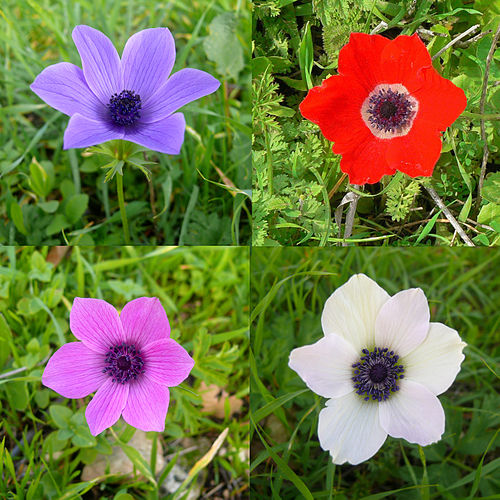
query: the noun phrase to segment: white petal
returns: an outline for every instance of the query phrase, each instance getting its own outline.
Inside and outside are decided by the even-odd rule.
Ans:
[[[383,428],[390,436],[403,438],[412,443],[416,443],[424,446],[439,441],[445,429],[445,415],[440,402],[436,396],[424,386],[409,380],[400,381],[400,390],[392,394],[388,400],[380,403],[380,423]]]
[[[460,365],[464,359],[463,348],[467,345],[460,338],[456,331],[440,323],[430,323],[430,328],[427,336],[423,343],[403,358],[402,363],[405,369],[405,378],[415,381],[425,386],[436,395],[443,393],[449,388],[460,370]]]
[[[374,347],[375,343],[375,320],[383,304],[390,299],[390,295],[374,281],[361,273],[353,276],[343,285],[336,290],[326,301],[321,320],[323,329],[325,335],[336,334],[341,336],[353,345],[359,354],[363,348]]]
[[[352,365],[359,357],[351,345],[342,338],[336,335],[324,337],[314,344],[294,349],[290,354],[289,367],[296,371],[310,389],[323,397],[332,398],[342,396],[354,390],[353,383],[351,379],[353,370]]]
[[[319,418],[318,433],[320,444],[325,451],[329,451],[335,464],[341,464],[347,461],[354,465],[358,464],[372,457],[379,450],[388,435],[382,428],[379,422],[379,403],[366,402],[354,392],[340,398],[329,400],[326,407],[320,413]]]
[[[389,299],[381,308],[376,320],[375,329],[375,338],[377,347],[388,348],[395,351],[400,357],[405,355],[410,352],[423,342],[428,332],[430,323],[430,314],[427,300],[422,290],[418,289],[410,289],[399,292]]]

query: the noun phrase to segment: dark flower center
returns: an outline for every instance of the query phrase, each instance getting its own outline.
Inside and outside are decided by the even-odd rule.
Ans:
[[[133,124],[140,118],[141,100],[140,96],[134,92],[129,90],[124,90],[119,94],[114,94],[111,98],[107,106],[110,112],[110,116],[113,122],[118,125],[125,126]]]
[[[398,363],[399,356],[386,348],[381,348],[375,347],[373,350],[363,349],[359,361],[351,365],[354,369],[352,378],[357,395],[365,396],[363,400],[383,401],[387,400],[392,393],[399,390],[397,383],[398,380],[404,378],[404,367]]]
[[[103,373],[108,373],[112,378],[112,382],[117,382],[123,384],[131,379],[136,379],[138,375],[145,373],[143,360],[140,351],[136,349],[134,345],[128,345],[124,343],[115,346],[110,346],[105,358],[106,366],[103,370]]]
[[[408,125],[414,114],[414,102],[408,96],[408,94],[402,93],[388,89],[383,88],[369,96],[369,101],[368,114],[371,115],[367,118],[373,126],[384,132],[395,132],[399,131]]]

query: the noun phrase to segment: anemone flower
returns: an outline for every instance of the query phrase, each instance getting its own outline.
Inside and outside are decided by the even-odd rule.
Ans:
[[[212,93],[218,89],[220,82],[206,72],[189,68],[183,69],[170,76],[175,60],[175,46],[173,36],[167,28],[154,28],[142,30],[129,38],[124,48],[121,60],[111,41],[101,32],[88,26],[82,25],[74,27],[72,36],[81,58],[83,70],[73,64],[62,62],[45,68],[36,78],[30,89],[49,105],[71,117],[64,135],[64,149],[86,147],[117,139],[123,139],[163,153],[178,154],[184,139],[185,121],[183,114],[175,112],[187,103]]]
[[[454,381],[464,357],[462,351],[465,346],[456,331],[440,323],[431,323],[428,303],[422,290],[417,288],[401,291],[392,297],[376,283],[365,275],[359,274],[352,277],[332,294],[325,305],[321,319],[324,337],[314,344],[294,349],[290,355],[289,366],[296,371],[312,391],[329,399],[319,415],[318,435],[322,449],[329,451],[335,464],[349,463],[358,464],[372,457],[384,443],[387,436],[400,437],[423,446],[436,442],[441,438],[445,427],[445,415],[437,395],[446,391]]]
[[[70,328],[76,338],[82,342],[69,342],[57,350],[49,360],[42,376],[43,384],[67,398],[82,398],[96,392],[86,409],[85,415],[92,435],[97,435],[115,423],[121,415],[129,425],[145,431],[163,431],[169,402],[169,387],[176,386],[186,379],[194,365],[194,361],[183,347],[170,338],[170,326],[165,312],[158,298],[142,297],[127,303],[119,316],[115,308],[103,300],[88,298],[75,298],[70,315]]]
[[[378,183],[382,176],[401,171],[412,177],[421,176],[431,176],[442,149],[441,132],[454,122],[466,107],[467,101],[463,90],[444,78],[433,68],[431,58],[425,45],[416,34],[412,36],[401,35],[392,40],[379,35],[352,33],[348,44],[339,51],[338,74],[328,78],[319,86],[312,88],[300,106],[302,115],[319,126],[324,136],[334,142],[333,152],[342,155],[340,166],[342,171],[349,175],[350,184]]]

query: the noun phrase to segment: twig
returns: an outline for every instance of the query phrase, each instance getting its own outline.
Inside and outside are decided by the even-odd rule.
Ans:
[[[13,370],[9,372],[4,373],[0,375],[0,379],[6,378],[12,375],[14,375],[18,373],[20,373],[27,370],[27,367],[22,367]]]
[[[474,244],[467,235],[459,224],[455,218],[448,209],[433,187],[429,186],[424,183],[424,186],[436,204],[442,211],[445,216],[449,221],[453,227],[457,232],[467,246],[474,247]]]
[[[480,26],[479,24],[475,25],[474,25],[470,28],[457,36],[446,45],[433,56],[432,55],[432,60],[433,60],[437,59],[440,55],[457,42],[471,33],[475,32]]]
[[[374,27],[370,33],[372,35],[384,30],[388,27],[388,25],[385,21],[381,21],[375,28]]]
[[[484,32],[481,32],[473,37],[467,40],[458,42],[456,45],[461,48],[466,48],[468,47],[482,38],[492,33],[492,30],[488,30]]]
[[[350,202],[346,216],[345,222],[344,235],[344,240],[349,238],[351,235],[357,206],[360,196],[359,194],[352,192],[353,196],[352,200]],[[351,186],[356,189],[360,189],[360,186],[356,185]],[[341,246],[348,246],[348,243],[344,241]]]
[[[484,111],[486,99],[487,88],[489,75],[489,71],[496,45],[500,36],[500,22],[494,37],[488,54],[486,60],[485,72],[484,76],[481,96],[480,101],[480,114],[484,116]],[[489,153],[489,149],[488,149],[484,117],[480,121],[481,136],[483,143],[483,156],[481,166],[480,176],[478,184],[478,194],[476,203],[476,207],[479,208],[481,200],[481,196]]]

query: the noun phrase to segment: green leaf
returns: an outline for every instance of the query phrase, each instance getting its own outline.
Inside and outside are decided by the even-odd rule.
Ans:
[[[52,213],[56,212],[56,211],[59,206],[59,202],[55,200],[50,200],[52,201],[44,202],[40,202],[36,205],[40,208],[45,212],[48,213]]]
[[[13,223],[18,231],[27,236],[27,231],[24,222],[23,214],[21,206],[14,200],[11,202],[9,207],[10,211],[10,215]]]
[[[2,368],[8,358],[10,354],[10,346],[9,342],[12,338],[12,334],[9,326],[3,315],[0,312],[0,368]]]
[[[46,229],[46,233],[49,237],[50,236],[61,231],[66,228],[70,225],[66,218],[63,214],[56,214],[49,225],[48,225]]]
[[[74,194],[69,200],[66,206],[65,211],[66,216],[69,222],[73,224],[77,222],[83,215],[87,208],[89,199],[88,195],[84,194]]]
[[[59,405],[50,405],[49,412],[57,427],[61,429],[68,429],[70,425],[70,420],[73,414],[71,410],[65,406]]]
[[[34,158],[33,158],[29,168],[30,172],[30,176],[29,181],[30,185],[33,190],[39,197],[44,198],[49,194],[52,189],[52,180],[51,178],[43,166]]]
[[[478,216],[477,223],[484,224],[488,225],[492,223],[491,222],[496,220],[500,221],[500,205],[493,203],[488,203],[482,207]]]
[[[313,59],[314,53],[311,33],[309,21],[306,24],[304,31],[304,35],[301,41],[299,49],[299,64],[302,76],[302,78],[306,83],[309,89],[313,87],[311,76],[311,73],[313,65]]]
[[[484,199],[488,201],[493,203],[500,204],[500,171],[489,174],[486,178],[484,182],[483,187],[481,194]]]
[[[210,34],[205,40],[203,46],[208,59],[216,63],[217,69],[219,73],[236,79],[244,67],[244,58],[243,49],[236,35],[236,30],[238,19],[235,13],[231,12],[225,12],[215,17],[210,24],[208,28]]]
[[[117,444],[121,447],[124,452],[134,465],[144,476],[147,479],[156,487],[156,481],[153,476],[148,463],[145,460],[140,453],[140,452],[131,446],[122,442],[121,440],[117,440]]]
[[[49,262],[47,262],[44,258],[38,251],[34,251],[31,257],[31,269],[28,275],[28,278],[44,282],[48,282],[51,280],[52,274],[53,265]]]
[[[27,389],[27,383],[23,381],[14,381],[6,384],[5,389],[7,392],[8,398],[13,408],[19,411],[25,411],[28,405],[29,401],[29,397]]]

